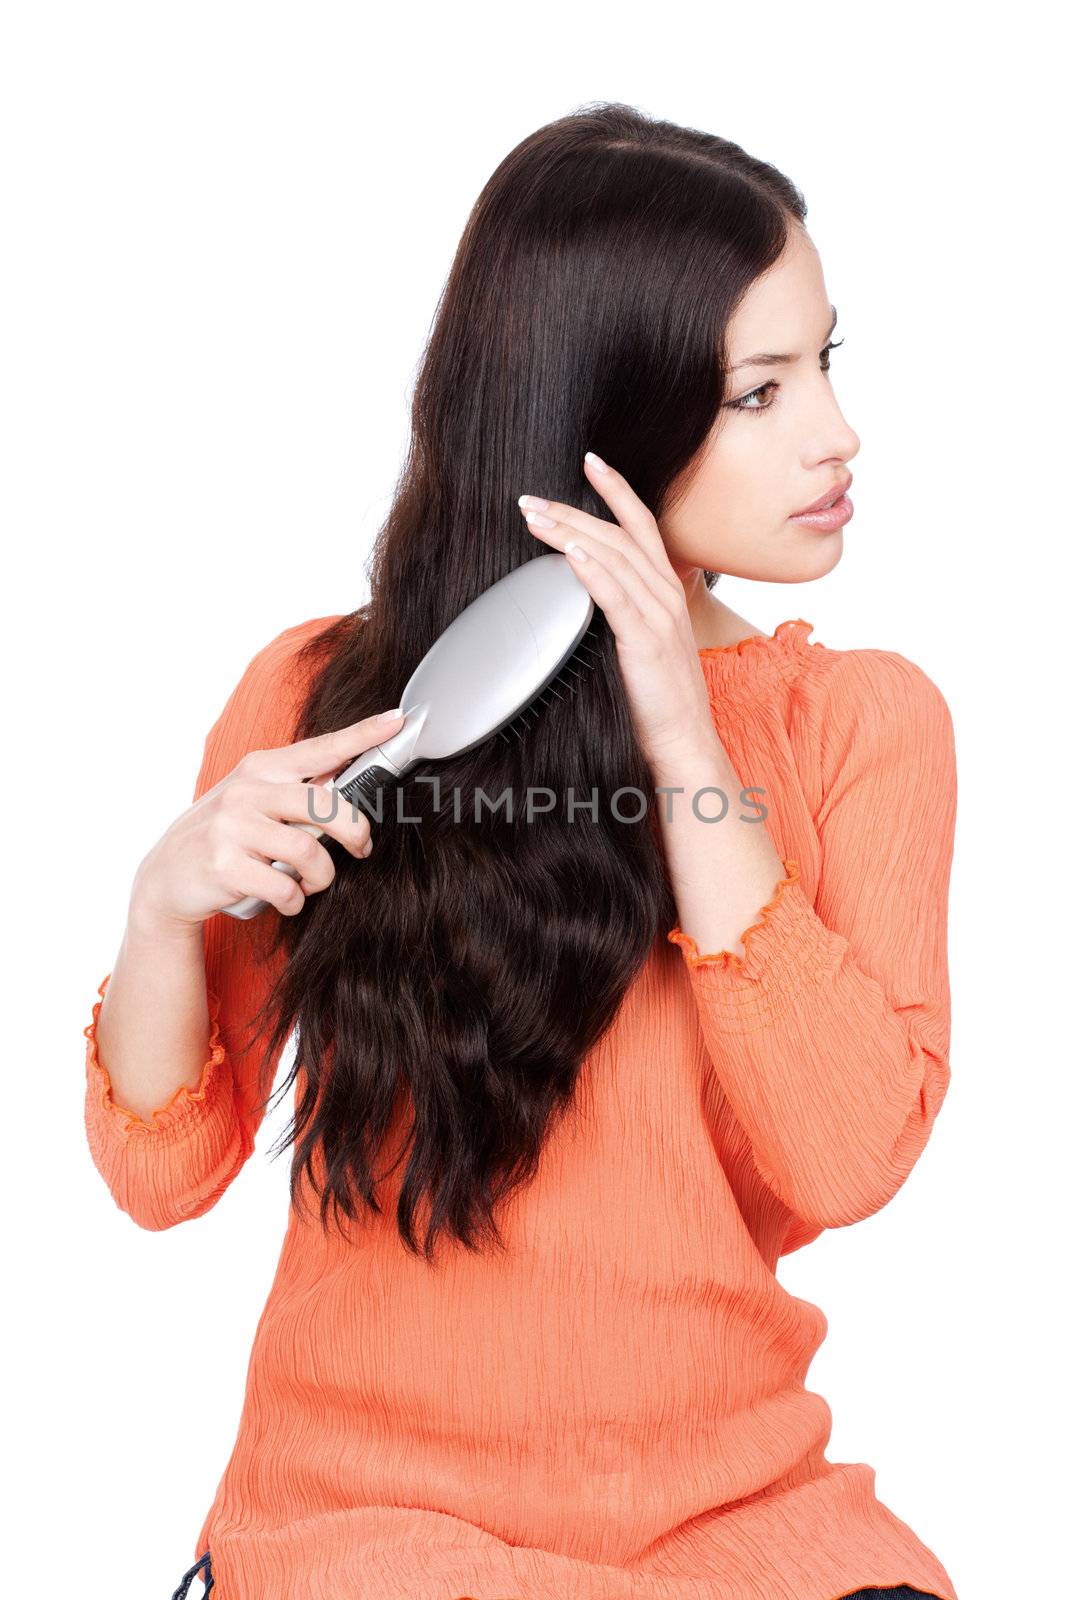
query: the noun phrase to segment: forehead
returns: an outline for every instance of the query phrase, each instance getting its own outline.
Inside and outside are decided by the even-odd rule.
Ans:
[[[753,352],[764,350],[790,352],[823,335],[831,314],[819,255],[806,230],[797,225],[790,228],[790,239],[784,251],[772,267],[750,286],[730,321],[727,337],[730,362],[736,361]]]

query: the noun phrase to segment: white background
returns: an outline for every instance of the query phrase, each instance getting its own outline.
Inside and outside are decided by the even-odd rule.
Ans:
[[[727,136],[782,168],[801,187],[846,345],[834,355],[834,389],[862,442],[842,562],[821,582],[783,587],[723,579],[716,593],[761,629],[802,616],[828,646],[896,649],[918,663],[947,696],[956,729],[960,798],[951,898],[952,1086],[926,1152],[884,1211],[783,1260],[782,1282],[826,1311],[830,1331],[808,1375],[835,1415],[828,1458],[874,1465],[878,1496],[937,1552],[965,1600],[1050,1594],[1062,1580],[1062,1272],[1064,893],[1059,756],[1063,715],[1062,275],[1058,55],[1036,7],[677,6],[397,7],[384,22],[350,4],[35,4],[4,7],[0,53],[3,524],[8,765],[6,846],[8,1191],[7,1590],[164,1600],[184,1570],[235,1438],[249,1350],[285,1228],[288,1162],[266,1158],[291,1113],[291,1095],[261,1128],[257,1152],[216,1208],[196,1222],[153,1235],[119,1212],[90,1161],[82,1127],[84,1024],[119,946],[134,867],[190,797],[206,731],[251,655],[286,626],[362,604],[366,561],[404,454],[413,373],[468,209],[498,161],[535,127],[595,99],[614,99]]]

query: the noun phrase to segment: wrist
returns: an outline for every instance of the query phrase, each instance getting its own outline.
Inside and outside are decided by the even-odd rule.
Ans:
[[[730,772],[730,762],[716,732],[712,730],[695,740],[690,738],[683,744],[658,750],[648,759],[656,786],[686,787],[694,789],[719,781]]]
[[[143,890],[136,886],[130,897],[127,912],[127,932],[134,940],[153,943],[185,946],[202,942],[203,923],[185,921],[174,917],[159,908]]]

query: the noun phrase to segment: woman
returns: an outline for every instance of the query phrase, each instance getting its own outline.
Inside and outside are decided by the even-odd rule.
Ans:
[[[290,627],[255,656],[208,735],[195,798],[137,868],[124,942],[87,1027],[87,1136],[117,1203],[147,1229],[205,1214],[251,1154],[285,1041],[295,1032],[292,1208],[275,1280],[256,1333],[238,1437],[178,1594],[198,1571],[229,1600],[291,1596],[836,1600],[845,1594],[956,1595],[936,1555],[875,1496],[870,1466],[827,1462],[830,1410],[802,1381],[827,1319],[776,1281],[779,1256],[885,1206],[920,1156],[948,1086],[947,900],[956,800],[952,721],[939,690],[896,652],[827,648],[799,618],[764,633],[711,593],[720,573],[782,584],[817,579],[839,561],[857,438],[840,413],[827,374],[834,318],[797,189],[731,142],[610,104],[583,108],[523,140],[491,177],[467,225],[417,380],[410,457],[374,554],[367,607]],[[377,821],[342,807],[319,841],[289,823],[330,814],[323,782],[403,723],[383,713],[443,628],[493,581],[546,549],[563,550],[594,602],[594,667],[516,743],[495,739],[433,768],[440,785],[409,783]],[[534,789],[559,803],[474,818],[471,797]],[[271,906],[251,924],[212,914],[250,893]]]

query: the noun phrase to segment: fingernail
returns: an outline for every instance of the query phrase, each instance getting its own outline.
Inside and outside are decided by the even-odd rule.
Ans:
[[[386,711],[379,714],[381,720],[389,720],[397,717],[403,715],[402,708],[397,708]]]
[[[606,464],[599,456],[588,450],[585,455],[585,459],[593,469],[599,472],[606,472],[607,468]]]
[[[526,514],[528,523],[535,527],[547,529],[557,525],[555,519],[543,515],[537,512],[527,512]]]
[[[569,542],[564,548],[566,554],[570,555],[574,559],[578,561],[584,561],[588,558],[586,552],[578,545],[573,542]]]
[[[518,505],[522,508],[528,510],[538,510],[543,511],[548,509],[549,502],[546,498],[527,494],[524,494],[518,498]]]

